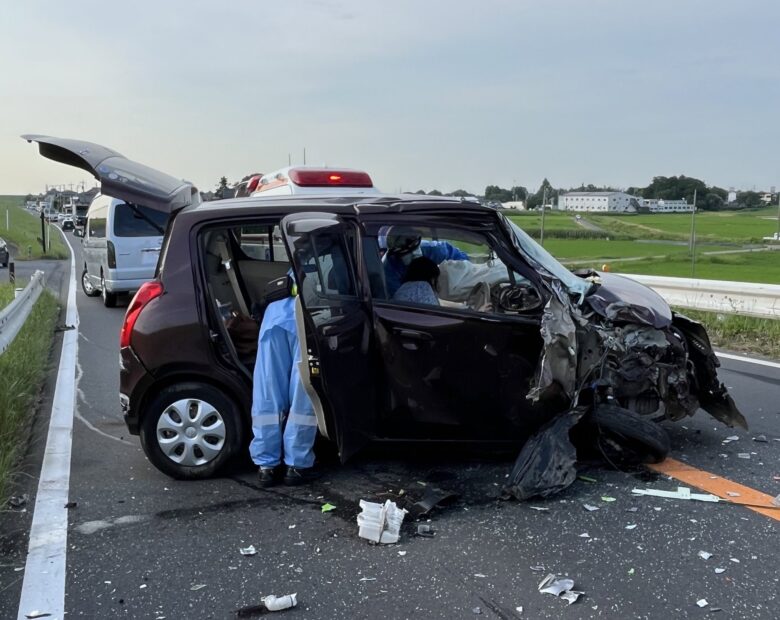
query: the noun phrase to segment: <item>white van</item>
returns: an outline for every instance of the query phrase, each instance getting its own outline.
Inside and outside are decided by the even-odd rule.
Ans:
[[[347,195],[380,194],[379,190],[375,188],[369,175],[364,171],[340,168],[320,168],[300,166],[283,168],[277,171],[264,175],[260,178],[254,177],[248,181],[248,193],[253,196],[308,195],[326,195],[331,193],[335,195]]]
[[[88,209],[86,223],[83,233],[83,252],[84,262],[81,280],[84,293],[89,296],[101,295],[105,306],[112,307],[116,305],[118,294],[134,292],[146,281],[153,279],[169,214],[140,205],[130,203],[98,193]]]

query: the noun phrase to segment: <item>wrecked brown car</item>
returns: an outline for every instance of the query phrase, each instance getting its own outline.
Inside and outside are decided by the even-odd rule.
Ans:
[[[506,490],[517,498],[553,492],[572,481],[575,446],[599,441],[615,453],[640,460],[664,458],[669,442],[657,421],[693,415],[701,406],[724,424],[745,426],[745,421],[716,375],[717,362],[702,325],[673,312],[661,297],[643,285],[613,274],[571,273],[511,221],[493,209],[466,201],[413,195],[365,195],[344,186],[341,196],[250,197],[202,203],[192,185],[131,161],[112,150],[79,141],[29,135],[47,157],[88,170],[102,183],[102,193],[168,213],[169,220],[155,279],[142,287],[128,308],[121,336],[120,401],[129,432],[139,435],[148,458],[162,471],[179,479],[212,476],[233,457],[247,449],[257,328],[265,304],[292,267],[297,288],[298,328],[305,353],[301,374],[314,403],[320,433],[335,442],[343,460],[371,441],[510,441],[523,447]],[[390,238],[402,241],[439,265],[435,303],[418,303],[397,297],[399,258],[388,249]],[[323,188],[338,175],[324,175]]]

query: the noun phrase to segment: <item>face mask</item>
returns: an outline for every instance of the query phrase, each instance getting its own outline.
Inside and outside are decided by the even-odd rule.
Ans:
[[[418,247],[411,252],[404,254],[400,257],[403,264],[407,266],[415,259],[423,256],[422,249]]]

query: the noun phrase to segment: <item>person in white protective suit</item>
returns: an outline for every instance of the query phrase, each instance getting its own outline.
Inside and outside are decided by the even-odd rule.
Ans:
[[[253,461],[259,467],[258,481],[261,486],[269,486],[276,483],[281,474],[281,464],[285,465],[283,482],[289,486],[309,481],[314,463],[314,443],[317,431],[317,422],[312,404],[302,385],[298,365],[301,355],[295,320],[295,296],[290,297],[270,303],[264,313],[259,333],[258,350],[253,379],[252,426],[254,436],[250,444],[250,454]]]

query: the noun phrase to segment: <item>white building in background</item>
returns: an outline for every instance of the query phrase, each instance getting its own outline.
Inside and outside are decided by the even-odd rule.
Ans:
[[[689,213],[693,211],[693,205],[689,205],[686,199],[677,200],[657,199],[641,199],[641,206],[653,213]]]
[[[598,212],[629,213],[636,213],[639,208],[641,199],[626,193],[614,191],[592,192],[578,192],[574,191],[559,195],[558,210],[569,211]]]

